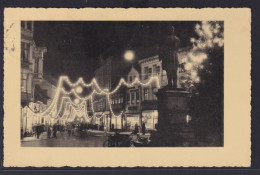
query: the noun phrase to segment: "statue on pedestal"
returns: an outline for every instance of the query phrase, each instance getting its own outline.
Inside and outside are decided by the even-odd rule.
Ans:
[[[167,30],[166,31],[166,35],[165,34],[161,34],[166,36],[165,37],[163,37],[159,45],[159,60],[162,60],[162,67],[167,73],[168,84],[168,88],[172,89],[170,88],[176,89],[177,87],[177,73],[179,64],[178,60],[178,56],[177,54],[180,43],[180,42],[179,38],[175,35],[174,28],[173,26],[168,26]]]

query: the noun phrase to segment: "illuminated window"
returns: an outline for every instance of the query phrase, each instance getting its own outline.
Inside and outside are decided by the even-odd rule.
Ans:
[[[148,96],[149,98],[148,92],[149,94],[149,89],[145,88],[147,89],[144,89],[144,100],[149,100],[149,99]]]
[[[135,96],[134,92],[131,92],[131,102],[133,105],[135,100]]]
[[[137,91],[136,94],[136,103],[139,103],[139,91]]]

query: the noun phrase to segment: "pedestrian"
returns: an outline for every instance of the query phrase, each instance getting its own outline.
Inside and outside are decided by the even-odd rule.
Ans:
[[[51,136],[51,129],[49,125],[47,128],[47,135],[49,139]]]
[[[41,129],[40,125],[37,125],[36,127],[36,131],[37,139],[39,139],[41,133]]]
[[[138,124],[136,122],[133,134],[137,134],[138,132]]]
[[[143,121],[142,128],[142,132],[144,136],[145,134],[146,128],[145,127],[145,123]]]
[[[53,137],[56,138],[57,138],[56,134],[57,132],[57,126],[55,125],[53,125]]]
[[[72,130],[70,123],[67,127],[69,138],[71,134],[71,128]]]
[[[60,132],[63,139],[64,139],[64,132],[65,130],[64,125],[61,125],[60,128]]]

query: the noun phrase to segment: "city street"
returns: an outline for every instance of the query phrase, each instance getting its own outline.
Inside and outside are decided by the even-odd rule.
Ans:
[[[107,138],[104,134],[105,133],[97,133],[88,135],[85,139],[82,139],[78,136],[69,136],[66,131],[64,134],[64,139],[62,136],[58,131],[57,135],[57,138],[53,138],[40,140],[26,141],[22,141],[21,144],[22,147],[103,147],[103,142],[108,139]]]

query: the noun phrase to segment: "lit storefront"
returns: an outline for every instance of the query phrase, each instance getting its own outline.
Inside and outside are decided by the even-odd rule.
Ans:
[[[127,129],[132,130],[134,130],[135,126],[136,123],[138,126],[141,126],[140,121],[140,115],[138,114],[127,114],[127,120],[126,118],[127,122]]]
[[[146,111],[142,111],[142,122],[145,123],[145,128],[149,130],[154,130],[155,128],[155,126],[158,122],[158,111],[156,110],[144,110]]]

